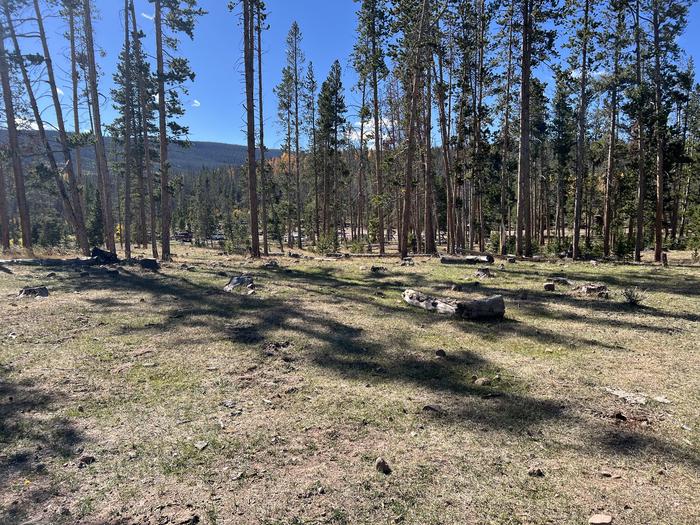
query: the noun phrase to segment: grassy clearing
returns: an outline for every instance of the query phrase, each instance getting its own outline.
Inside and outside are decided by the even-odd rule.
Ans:
[[[469,293],[450,291],[451,284],[476,281],[471,267],[442,266],[435,260],[417,259],[415,267],[400,267],[394,259],[382,260],[389,272],[373,275],[368,258],[328,261],[280,258],[280,269],[263,269],[261,263],[190,248],[177,252],[177,260],[156,274],[125,266],[117,277],[93,270],[88,278],[67,270],[15,266],[15,275],[0,274],[3,327],[0,331],[0,523],[148,524],[189,522],[291,524],[323,523],[498,524],[584,523],[596,512],[606,512],[623,524],[692,524],[700,513],[698,476],[700,469],[700,355],[700,268],[571,263],[510,263]],[[507,319],[500,323],[475,323],[438,317],[403,304],[400,293],[407,287],[452,298],[498,293],[506,297]],[[559,285],[556,292],[543,292],[545,279],[562,275],[578,283],[603,281],[611,290],[610,300],[582,297]],[[222,293],[226,277],[247,271],[254,276],[258,290],[252,295]],[[48,284],[52,295],[45,299],[16,299],[18,289],[29,284]],[[642,308],[624,304],[623,289],[637,286],[647,292]],[[631,405],[609,393],[606,388],[646,394],[645,405]],[[387,477],[373,469],[376,456],[386,457],[394,472]],[[528,476],[530,466],[542,469],[544,477]],[[476,386],[474,378],[489,377],[491,385]],[[79,458],[93,455],[95,462],[81,467]],[[447,358],[436,358],[436,349],[445,349]],[[181,269],[184,261],[196,271]]]

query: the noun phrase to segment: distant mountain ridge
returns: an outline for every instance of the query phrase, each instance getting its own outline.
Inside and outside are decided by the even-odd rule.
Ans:
[[[174,172],[194,172],[204,169],[220,168],[233,166],[238,167],[244,165],[247,161],[247,146],[224,143],[200,141],[192,141],[189,147],[185,148],[172,143],[169,148],[169,161]],[[93,147],[81,147],[81,158],[85,164],[86,169],[90,170],[94,168],[95,155]],[[113,140],[109,136],[105,137],[106,146],[110,160],[120,153],[113,146]],[[24,141],[31,140],[38,140],[38,131],[22,131],[20,134]],[[48,135],[53,144],[56,151],[60,151],[57,138],[59,134],[53,130],[47,130]],[[267,152],[267,158],[274,158],[280,156],[280,150],[270,148]],[[0,129],[0,143],[7,144],[7,129]],[[256,158],[259,158],[259,152],[256,150]]]

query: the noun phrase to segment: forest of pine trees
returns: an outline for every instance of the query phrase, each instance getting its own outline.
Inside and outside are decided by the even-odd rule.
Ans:
[[[351,57],[339,56],[328,71],[319,71],[304,48],[304,28],[293,22],[286,37],[285,64],[272,101],[265,98],[264,49],[269,26],[265,1],[230,2],[230,27],[243,41],[243,56],[229,58],[241,66],[245,89],[246,165],[184,173],[171,169],[168,145],[188,141],[183,98],[196,75],[177,48],[182,39],[195,39],[205,3],[194,0],[150,0],[154,11],[153,32],[139,26],[132,0],[94,4],[91,0],[3,0],[0,16],[0,60],[2,143],[0,147],[0,238],[3,250],[23,249],[31,253],[33,245],[73,247],[87,254],[95,243],[130,258],[132,246],[148,247],[153,256],[169,261],[173,234],[191,231],[193,242],[257,256],[292,248],[332,252],[340,250],[411,253],[462,253],[473,251],[530,256],[545,252],[577,258],[611,256],[641,260],[643,250],[652,249],[658,262],[666,249],[700,249],[700,93],[693,62],[677,42],[686,25],[690,0],[356,0],[356,40]],[[102,71],[93,20],[97,16],[118,18],[125,32],[116,71]],[[72,91],[59,98],[52,56],[69,55]],[[62,20],[66,41],[49,41],[42,21],[57,14]],[[282,136],[279,157],[269,157],[265,137]],[[106,123],[100,111],[106,94],[118,117]],[[345,63],[352,65],[356,85],[343,85]],[[114,87],[109,94],[100,90],[103,75],[113,75]],[[38,98],[36,91],[39,80],[49,85],[49,97]],[[80,157],[86,147],[94,148],[94,164]],[[146,40],[155,47],[155,57],[143,51]],[[263,108],[276,111],[276,119],[265,119]],[[89,133],[80,119],[88,115]]]

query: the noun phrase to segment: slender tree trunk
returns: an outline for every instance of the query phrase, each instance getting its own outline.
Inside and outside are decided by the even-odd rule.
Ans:
[[[258,204],[255,151],[255,127],[254,88],[254,45],[253,0],[243,0],[244,53],[247,121],[248,173],[248,180],[250,219],[251,243],[251,255],[256,258],[260,257],[258,217]]]
[[[157,216],[155,198],[155,192],[153,182],[154,178],[152,172],[150,142],[149,138],[148,97],[146,85],[143,73],[139,70],[137,81],[137,85],[140,109],[141,128],[143,135],[144,163],[150,213],[150,236],[152,252],[153,257],[158,259],[157,232]],[[140,42],[133,1],[130,6],[131,16],[134,33],[134,51],[136,56],[140,57],[142,53]]]
[[[300,84],[299,73],[298,40],[295,38],[293,50],[293,61],[294,65],[293,69],[294,81],[294,98],[295,152],[295,171],[296,193],[296,213],[297,243],[297,248],[302,249],[301,201],[300,164],[300,134],[299,130],[300,126],[299,117],[299,88]]]
[[[262,2],[256,2],[257,28],[257,48],[258,82],[258,105],[259,127],[260,167],[260,179],[261,189],[260,193],[261,201],[262,226],[263,242],[263,253],[266,257],[269,253],[268,234],[267,194],[268,190],[267,177],[267,164],[264,141],[264,123],[263,100],[262,45],[262,26],[263,22],[262,11]]]
[[[90,251],[79,185],[71,159],[70,151],[66,129],[52,62],[38,0],[34,0],[33,4],[43,52],[45,66],[55,112],[59,139],[65,164],[63,168],[68,180],[68,193],[59,174],[55,159],[45,133],[43,124],[25,68],[22,62],[23,74],[32,105],[36,115],[35,119],[49,153],[49,160],[56,177],[60,182],[58,187],[71,223],[75,230],[78,243],[84,255],[89,255]],[[19,45],[14,30],[10,24],[12,35],[19,56]]]
[[[641,93],[642,83],[642,59],[641,36],[640,0],[637,0],[635,12],[635,36],[636,58],[635,71],[637,88],[640,90],[637,112],[637,121],[636,125],[637,129],[638,151],[638,178],[637,201],[636,232],[634,260],[640,263],[644,242],[644,203],[646,187],[645,147],[644,138],[644,106]]]
[[[655,107],[655,130],[656,152],[656,205],[655,228],[655,262],[662,262],[663,242],[662,231],[664,208],[664,137],[665,118],[662,97],[662,92],[660,32],[659,0],[653,0],[653,23],[654,61]]]
[[[171,260],[170,239],[171,215],[169,174],[166,96],[165,89],[165,72],[162,25],[163,21],[162,8],[162,0],[155,0],[155,10],[156,52],[158,96],[159,130],[161,198],[161,226],[162,260],[167,261]]]
[[[379,76],[378,72],[379,66],[375,63],[378,51],[378,40],[376,22],[376,2],[372,2],[372,7],[373,11],[372,16],[371,45],[372,57],[373,57],[372,72],[373,107],[374,129],[375,164],[377,195],[377,213],[378,225],[377,232],[380,254],[385,254],[385,240],[384,227],[385,223],[384,214],[384,180],[382,170],[382,147],[383,149],[381,130],[379,102]]]
[[[624,30],[624,12],[621,8],[618,12],[618,21],[615,39],[613,65],[613,76],[610,99],[610,128],[607,165],[605,183],[604,206],[604,225],[603,229],[604,251],[604,256],[609,256],[611,249],[611,227],[613,211],[612,208],[612,189],[614,182],[616,163],[615,165],[616,156],[615,152],[617,140],[618,98],[618,86],[620,51],[620,36]]]
[[[93,128],[95,140],[96,165],[100,187],[103,212],[105,245],[110,252],[116,253],[115,237],[110,178],[104,140],[102,132],[101,115],[99,103],[99,95],[97,81],[97,69],[95,60],[91,8],[91,0],[83,0],[83,8],[87,62],[88,62],[88,83],[92,110]]]
[[[9,251],[10,247],[9,215],[6,197],[7,193],[5,173],[3,162],[0,162],[0,249],[4,252]]]
[[[125,255],[126,259],[131,259],[131,222],[132,218],[131,201],[131,176],[132,154],[131,140],[132,128],[132,109],[131,105],[132,101],[131,72],[131,46],[129,28],[130,24],[129,19],[129,0],[124,0],[124,38],[125,60],[125,89],[126,95],[124,117],[124,161],[125,165],[124,170],[125,185],[124,214],[124,229],[123,234]]]
[[[522,15],[523,19],[522,28],[521,87],[520,101],[521,105],[520,116],[520,136],[518,182],[516,249],[517,255],[530,257],[532,253],[531,244],[530,190],[530,87],[531,65],[531,15],[530,10],[531,0],[522,0]]]
[[[76,14],[72,3],[68,11],[69,20],[69,31],[70,49],[71,71],[72,97],[73,123],[74,133],[78,135],[81,131],[80,126],[79,99],[79,85],[78,62],[78,55],[76,45]],[[72,157],[75,161],[75,171],[77,182],[80,192],[80,203],[84,216],[87,210],[82,169],[82,161],[80,147],[76,147],[72,152]]]
[[[417,42],[412,64],[412,85],[410,93],[409,110],[408,137],[404,184],[404,192],[401,236],[399,246],[401,257],[407,257],[408,251],[408,235],[411,219],[411,190],[413,182],[413,164],[415,153],[418,100],[420,86],[422,49],[427,20],[429,15],[428,10],[428,0],[423,0],[421,16]]]
[[[507,247],[507,238],[508,234],[506,228],[508,209],[507,197],[508,183],[508,163],[510,148],[510,134],[511,88],[513,80],[513,35],[515,0],[510,3],[509,14],[508,47],[504,111],[504,116],[501,133],[502,137],[500,201],[500,241],[499,251],[502,255],[506,255]]]
[[[26,198],[22,160],[20,154],[18,135],[17,131],[14,104],[10,78],[10,73],[5,46],[6,30],[4,26],[0,21],[0,80],[5,108],[5,120],[8,132],[8,139],[15,185],[15,196],[20,217],[23,246],[27,252],[32,253],[32,242],[30,218],[28,204]]]
[[[583,33],[581,45],[581,61],[580,94],[578,118],[578,129],[576,163],[576,178],[573,235],[573,259],[581,258],[580,241],[580,234],[583,205],[583,187],[586,168],[586,127],[587,105],[588,60],[589,22],[589,0],[585,0],[584,7]]]
[[[425,242],[425,253],[437,253],[435,238],[434,209],[434,176],[432,146],[432,85],[430,72],[426,69],[425,106],[425,128],[424,132],[425,148],[425,215],[424,220]]]
[[[446,109],[446,91],[444,86],[443,63],[442,55],[438,53],[438,72],[433,72],[439,85],[437,90],[439,114],[439,121],[441,137],[443,160],[445,172],[446,204],[446,221],[447,243],[447,251],[450,255],[455,253],[455,226],[454,191],[451,173],[452,167],[448,123],[448,113]]]

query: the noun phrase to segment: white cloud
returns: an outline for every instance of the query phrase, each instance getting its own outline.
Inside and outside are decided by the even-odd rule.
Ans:
[[[39,129],[37,124],[36,121],[28,119],[16,118],[16,124],[18,128],[23,129],[30,129],[35,130],[35,131]]]
[[[63,96],[64,94],[63,90],[59,87],[57,87],[57,92],[59,96]]]
[[[154,14],[152,15],[147,14],[142,12],[141,15],[144,18],[148,20],[153,20],[155,16]]]
[[[194,99],[191,105],[191,107],[195,108],[199,108],[201,105],[200,101],[196,99]]]

